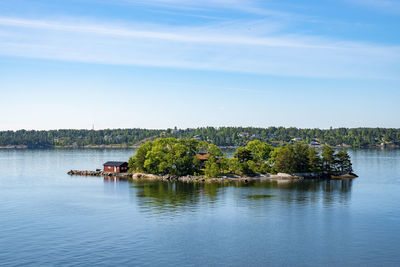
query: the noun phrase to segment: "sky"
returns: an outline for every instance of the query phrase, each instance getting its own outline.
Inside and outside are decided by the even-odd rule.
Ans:
[[[400,0],[262,0],[1,0],[0,5],[0,130],[37,129],[92,129],[121,128],[188,128],[210,126],[248,126],[261,127],[278,126],[307,128],[352,127],[377,127],[400,128]]]

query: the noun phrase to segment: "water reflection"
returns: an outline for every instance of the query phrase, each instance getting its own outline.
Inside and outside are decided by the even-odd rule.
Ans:
[[[200,184],[175,182],[144,181],[146,182],[132,182],[130,187],[131,191],[131,196],[135,198],[140,208],[145,209],[143,210],[157,213],[174,212],[172,213],[179,212],[186,210],[194,209],[199,206],[200,203],[208,203],[212,204],[216,202],[219,197],[224,195],[224,186],[215,184]]]
[[[290,203],[298,204],[317,203],[322,203],[323,205],[344,204],[350,201],[351,196],[352,180],[308,180],[304,181],[282,181],[254,182],[250,184],[243,184],[239,183],[229,184],[224,184],[214,183],[208,184],[173,182],[145,181],[139,182],[131,182],[129,191],[131,196],[142,210],[141,211],[159,214],[166,213],[178,213],[186,211],[194,211],[203,207],[212,208],[219,207],[225,205],[227,201],[234,201],[239,206],[257,206],[262,205],[266,202],[278,202],[275,204]]]

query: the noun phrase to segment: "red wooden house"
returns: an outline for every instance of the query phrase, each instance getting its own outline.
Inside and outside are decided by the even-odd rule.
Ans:
[[[105,173],[106,172],[114,172],[118,173],[125,172],[128,170],[128,164],[127,162],[109,161],[103,164]]]

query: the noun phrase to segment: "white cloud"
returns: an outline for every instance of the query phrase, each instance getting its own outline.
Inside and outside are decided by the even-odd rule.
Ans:
[[[327,39],[303,35],[285,36],[274,33],[234,31],[235,25],[209,25],[205,27],[185,27],[158,25],[121,25],[90,22],[75,23],[69,21],[34,20],[0,17],[0,54],[10,56],[38,58],[95,63],[183,68],[222,71],[255,73],[288,76],[319,77],[354,77],[397,78],[400,70],[400,48]]]

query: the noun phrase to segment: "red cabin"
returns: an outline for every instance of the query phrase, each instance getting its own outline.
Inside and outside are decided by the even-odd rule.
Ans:
[[[105,173],[106,172],[114,172],[119,173],[126,172],[128,169],[128,164],[129,163],[125,162],[110,161],[103,164]]]

